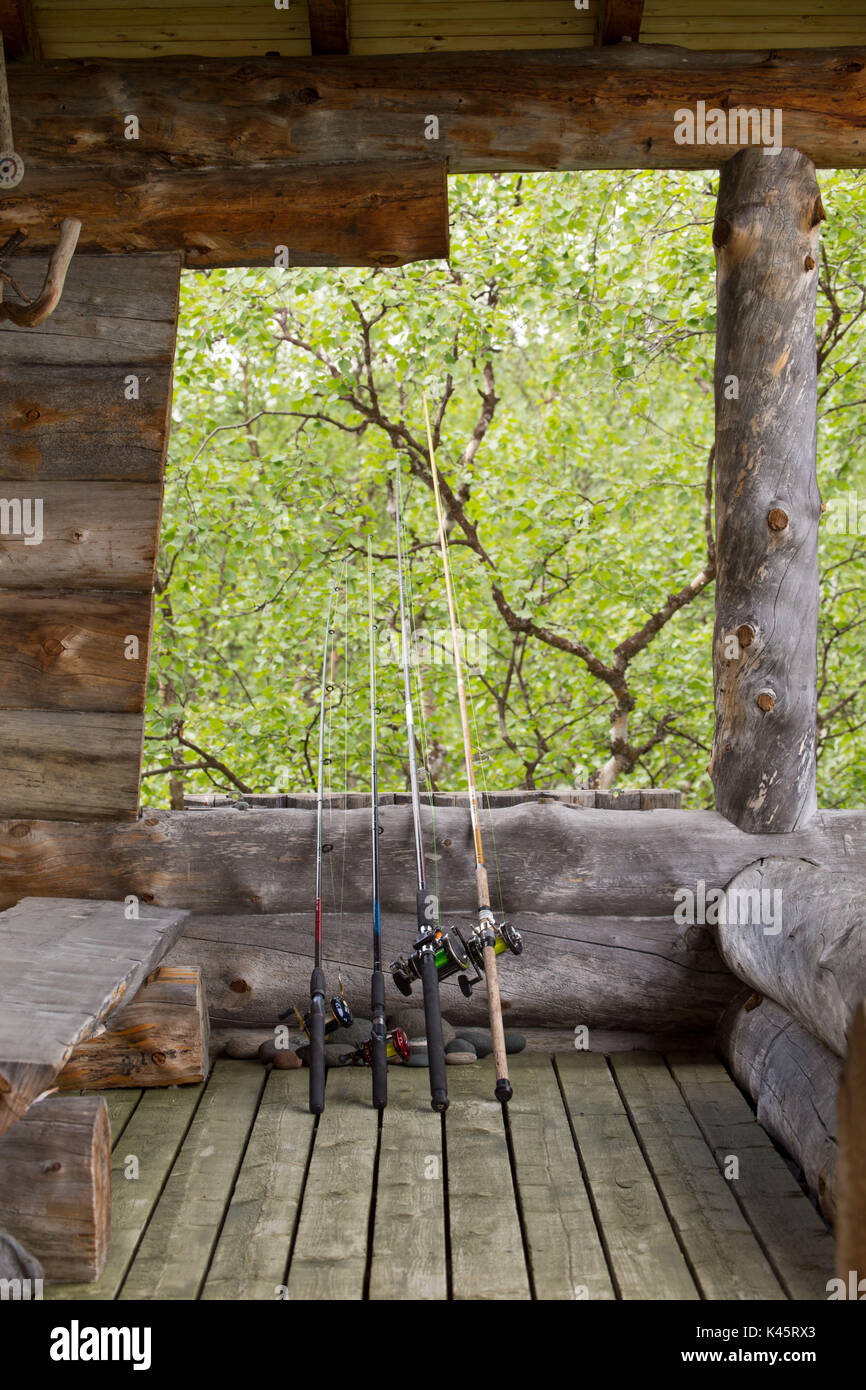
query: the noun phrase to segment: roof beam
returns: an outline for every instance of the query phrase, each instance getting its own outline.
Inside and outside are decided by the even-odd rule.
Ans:
[[[78,244],[81,251],[116,253],[180,250],[188,268],[258,265],[395,266],[418,260],[445,259],[450,245],[445,161],[426,160],[411,164],[390,162],[373,165],[293,166],[283,163],[270,169],[204,170],[162,169],[120,188],[112,170],[34,172],[0,201],[0,220],[28,232],[24,252],[44,252],[54,248],[57,218],[76,216],[84,223]]]
[[[783,145],[799,148],[820,167],[866,167],[866,47],[762,52],[717,52],[625,43],[611,46],[523,53],[441,53],[386,57],[205,59],[191,58],[9,64],[9,82],[16,143],[28,171],[15,196],[37,196],[42,178],[52,174],[63,188],[99,169],[113,190],[108,207],[120,223],[127,215],[124,194],[143,179],[173,171],[221,170],[229,196],[233,171],[255,169],[259,189],[277,188],[287,169],[336,164],[447,161],[449,172],[605,168],[708,168],[721,166],[740,147],[736,144],[676,143],[679,108],[780,108]],[[124,139],[127,114],[138,119],[138,139]],[[7,195],[0,202],[0,222],[10,214],[16,199]]]
[[[316,55],[337,54],[349,54],[349,0],[308,0],[309,22],[312,54]]]
[[[640,32],[645,0],[604,0],[599,10],[596,37],[596,42],[601,45],[609,45],[626,41],[639,42]]]
[[[40,55],[40,47],[37,28],[32,5],[29,0],[0,0],[0,25],[6,57],[10,59],[37,59]]]

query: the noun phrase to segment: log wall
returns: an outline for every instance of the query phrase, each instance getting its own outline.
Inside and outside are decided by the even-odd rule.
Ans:
[[[61,302],[49,321],[35,330],[0,323],[0,497],[13,505],[29,504],[31,525],[41,504],[42,533],[38,543],[28,544],[13,511],[0,511],[0,762],[0,814],[98,819],[133,816],[137,813],[145,693],[151,634],[153,580],[158,542],[175,339],[180,262],[178,255],[99,257],[74,256]],[[12,262],[11,272],[24,291],[33,295],[41,285],[46,261],[31,256]]]
[[[675,920],[679,892],[725,887],[740,869],[783,845],[791,853],[844,873],[866,853],[866,814],[854,812],[821,812],[809,828],[786,837],[745,835],[714,812],[610,811],[541,803],[483,812],[485,842],[497,845],[490,878],[508,916],[527,936],[522,959],[503,958],[501,973],[506,1015],[513,1026],[549,1024],[649,1032],[710,1032],[737,984],[717,956],[710,924]],[[138,897],[162,906],[185,905],[193,913],[169,963],[201,968],[215,1022],[273,1023],[276,1013],[307,996],[312,933],[315,815],[308,809],[222,810],[146,811],[139,822],[109,826],[23,820],[0,822],[0,902],[8,903],[25,894]],[[369,991],[369,814],[363,810],[326,812],[326,839],[336,845],[325,878],[325,953],[332,982],[341,970],[356,1007],[363,1010]],[[439,886],[445,922],[470,919],[474,901],[472,844],[466,809],[444,806],[435,811],[436,844],[429,810],[423,810],[428,881]],[[380,811],[383,926],[386,951],[396,954],[411,943],[414,857],[410,807],[384,805]],[[484,1022],[483,994],[467,1004],[452,984],[448,1007],[454,1016]]]

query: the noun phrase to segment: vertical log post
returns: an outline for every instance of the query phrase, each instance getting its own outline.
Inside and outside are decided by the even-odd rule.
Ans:
[[[813,163],[796,149],[783,149],[775,157],[759,146],[742,150],[722,167],[713,237],[717,266],[718,321],[715,368],[717,581],[714,643],[715,735],[711,766],[717,810],[744,832],[790,832],[806,824],[817,810],[815,753],[818,587],[817,530],[822,506],[816,479],[817,391],[815,320],[818,268],[818,226],[824,215]]]

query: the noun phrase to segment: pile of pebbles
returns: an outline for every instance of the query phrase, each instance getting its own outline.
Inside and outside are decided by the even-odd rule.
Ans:
[[[225,1055],[234,1058],[249,1058],[258,1056],[262,1063],[280,1069],[296,1069],[306,1064],[309,1048],[305,1038],[300,1034],[289,1038],[290,1047],[277,1048],[273,1030],[248,1029],[229,1035],[225,1042]],[[443,1017],[442,1023],[447,1065],[469,1065],[493,1053],[489,1029],[453,1025]],[[410,1042],[411,1054],[405,1065],[412,1067],[425,1067],[429,1066],[426,1036],[426,1025],[423,1007],[397,1006],[388,1019],[388,1026],[402,1028]],[[333,1041],[327,1042],[324,1050],[326,1068],[347,1065],[356,1044],[370,1038],[372,1030],[371,1021],[356,1017],[351,1025],[329,1035]],[[512,1054],[524,1051],[527,1041],[519,1032],[505,1031],[506,1052]]]

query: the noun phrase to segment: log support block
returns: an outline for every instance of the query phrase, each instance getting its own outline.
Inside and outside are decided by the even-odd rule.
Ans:
[[[129,1004],[112,1014],[105,1028],[76,1047],[57,1081],[60,1092],[94,1091],[132,1087],[172,1086],[203,1081],[208,1074],[209,1029],[205,990],[199,969],[162,966],[151,975]]]
[[[839,1153],[838,1162],[836,1239],[836,1272],[848,1291],[854,1283],[858,1290],[856,1297],[862,1299],[866,1290],[866,1261],[866,1001],[861,1001],[855,1013],[848,1036],[848,1053],[839,1095],[838,1134]],[[852,1270],[857,1274],[853,1282],[850,1277]]]
[[[98,1278],[104,1266],[110,1242],[111,1175],[110,1170],[110,1129],[106,1101],[97,1097],[49,1097],[39,1102],[10,1132],[0,1137],[0,1227],[14,1237],[42,1265],[46,1280],[60,1282],[92,1282]]]
[[[817,810],[815,753],[818,587],[817,531],[822,507],[816,479],[817,395],[815,321],[819,224],[824,215],[812,161],[796,149],[783,149],[775,157],[757,146],[740,152],[722,167],[713,237],[717,264],[718,321],[715,370],[717,579],[714,644],[715,734],[711,767],[717,810],[745,832],[790,832],[808,823]]]

